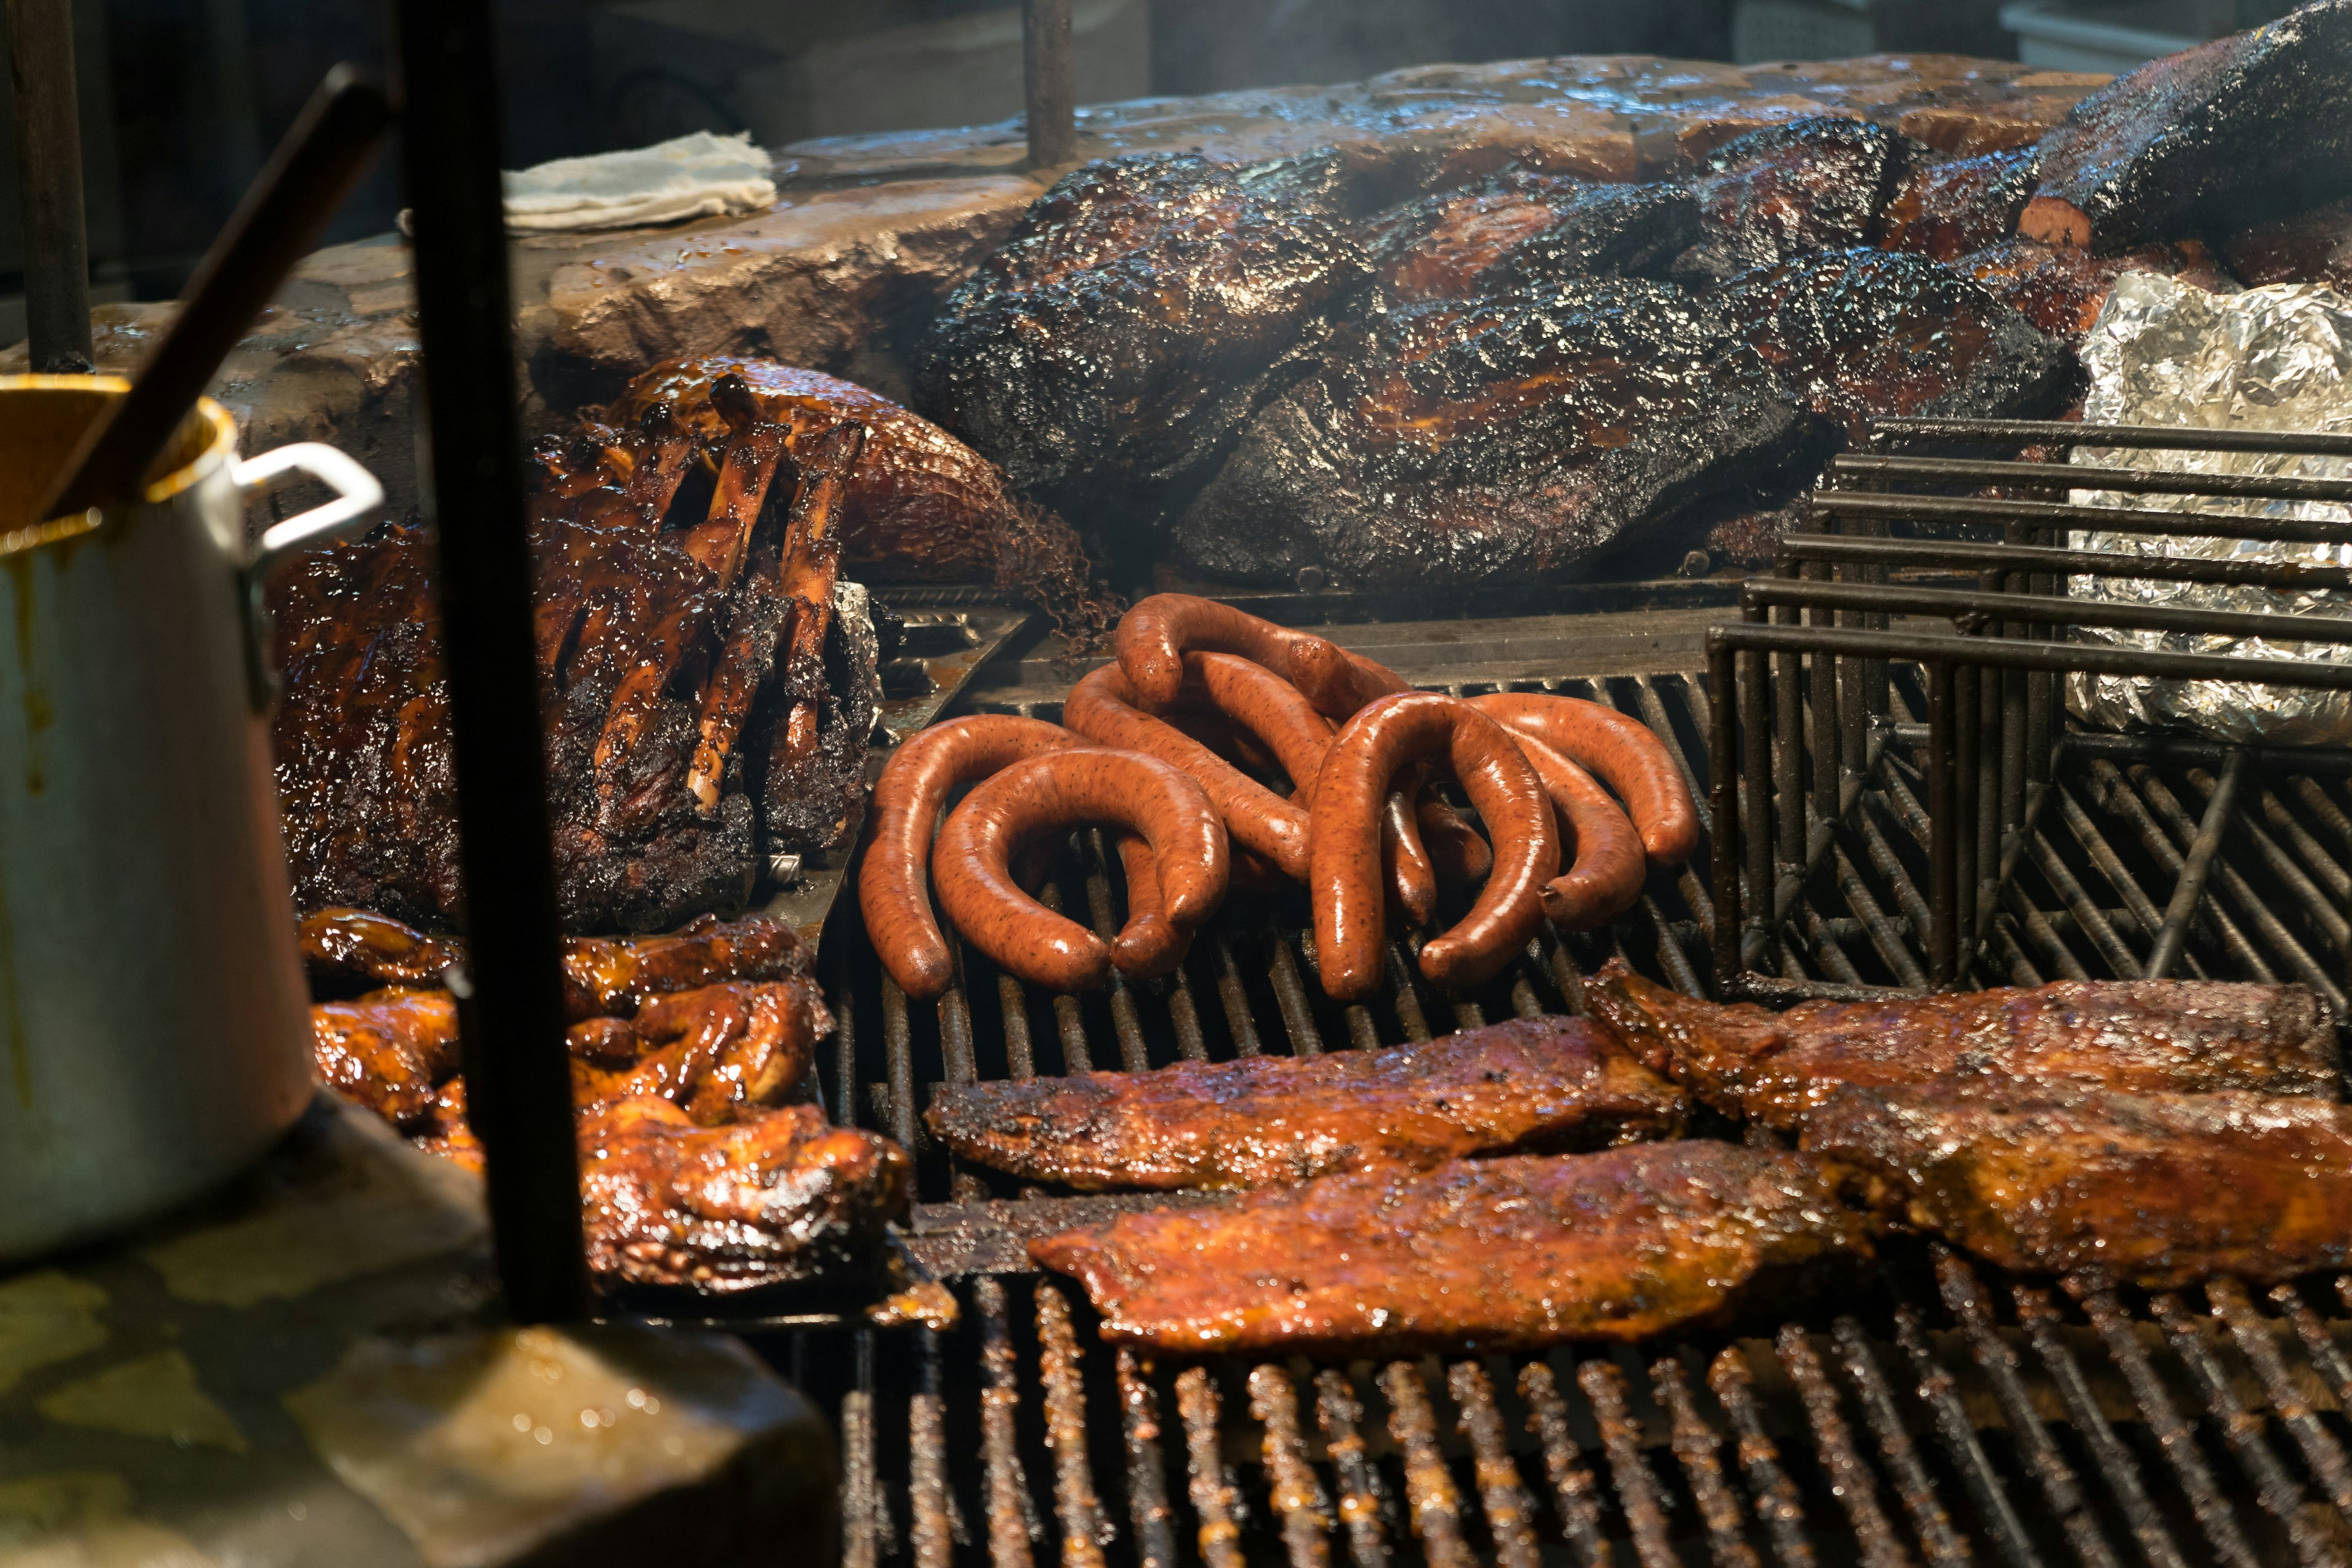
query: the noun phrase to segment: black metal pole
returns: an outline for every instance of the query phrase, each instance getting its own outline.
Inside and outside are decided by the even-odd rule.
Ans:
[[[1048,168],[1074,162],[1077,155],[1075,120],[1076,95],[1070,0],[1024,0],[1024,110],[1030,167]]]
[[[1737,710],[1737,654],[1717,627],[1709,633],[1707,693],[1709,703],[1708,782],[1714,914],[1713,941],[1715,990],[1719,1000],[1727,997],[1744,969],[1741,938],[1743,920],[1738,808],[1738,719]]]
[[[93,367],[88,280],[88,254],[70,0],[6,0],[19,184],[30,363],[35,372],[55,374],[86,373]]]
[[[500,176],[500,127],[492,7],[464,0],[392,0],[393,37],[402,107],[423,366],[421,464],[438,549],[442,646],[446,661],[471,970],[464,1042],[469,1119],[484,1147],[498,1263],[509,1316],[523,1323],[586,1317],[590,1303],[562,1002],[561,957],[532,616],[533,574],[525,532],[519,416]]]

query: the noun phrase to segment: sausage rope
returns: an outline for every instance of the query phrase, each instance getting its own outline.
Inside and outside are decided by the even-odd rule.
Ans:
[[[1540,693],[1498,693],[1470,699],[1471,705],[1516,733],[1536,740],[1599,777],[1624,802],[1652,865],[1664,867],[1681,864],[1697,848],[1698,814],[1687,783],[1662,741],[1641,721],[1599,703]]]

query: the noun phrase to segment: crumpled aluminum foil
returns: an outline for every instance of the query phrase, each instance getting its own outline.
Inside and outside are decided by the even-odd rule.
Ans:
[[[2131,273],[2119,278],[2081,353],[2091,378],[2085,421],[2289,431],[2352,432],[2352,300],[2323,286],[2281,285],[2221,295],[2156,275]],[[2077,674],[2068,677],[2068,706],[2084,721],[2112,730],[2188,726],[2225,741],[2288,744],[2352,744],[2352,694],[2300,690],[2244,682],[2187,682]],[[2240,611],[2352,616],[2352,593],[2286,593],[2251,587],[2079,577],[2069,583],[2074,597]],[[2352,478],[2352,458],[2077,447],[2075,463],[2176,471]],[[2122,553],[2273,560],[2352,565],[2352,547],[2076,531],[2071,546]],[[2352,510],[2335,503],[2270,501],[2075,490],[2075,504],[2329,521],[2352,528]],[[2276,644],[2261,639],[2122,630],[2083,631],[2079,637],[2142,648],[2352,663],[2352,647]]]

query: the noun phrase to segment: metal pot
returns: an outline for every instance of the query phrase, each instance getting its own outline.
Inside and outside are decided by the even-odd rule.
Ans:
[[[383,494],[368,472],[331,447],[299,443],[240,463],[229,416],[208,399],[191,414],[139,502],[44,523],[31,516],[86,427],[129,384],[110,377],[0,376],[0,1261],[25,1258],[167,1210],[241,1168],[293,1123],[313,1094],[306,1005],[265,719],[270,695],[257,610],[259,576],[277,558],[372,525]],[[244,498],[297,472],[320,481],[337,499],[246,541]]]

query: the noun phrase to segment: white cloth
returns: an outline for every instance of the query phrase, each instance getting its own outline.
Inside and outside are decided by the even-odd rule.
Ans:
[[[515,232],[549,232],[633,226],[756,210],[772,205],[777,196],[767,153],[751,144],[749,132],[729,138],[701,132],[647,147],[551,162],[503,175],[507,227]]]

